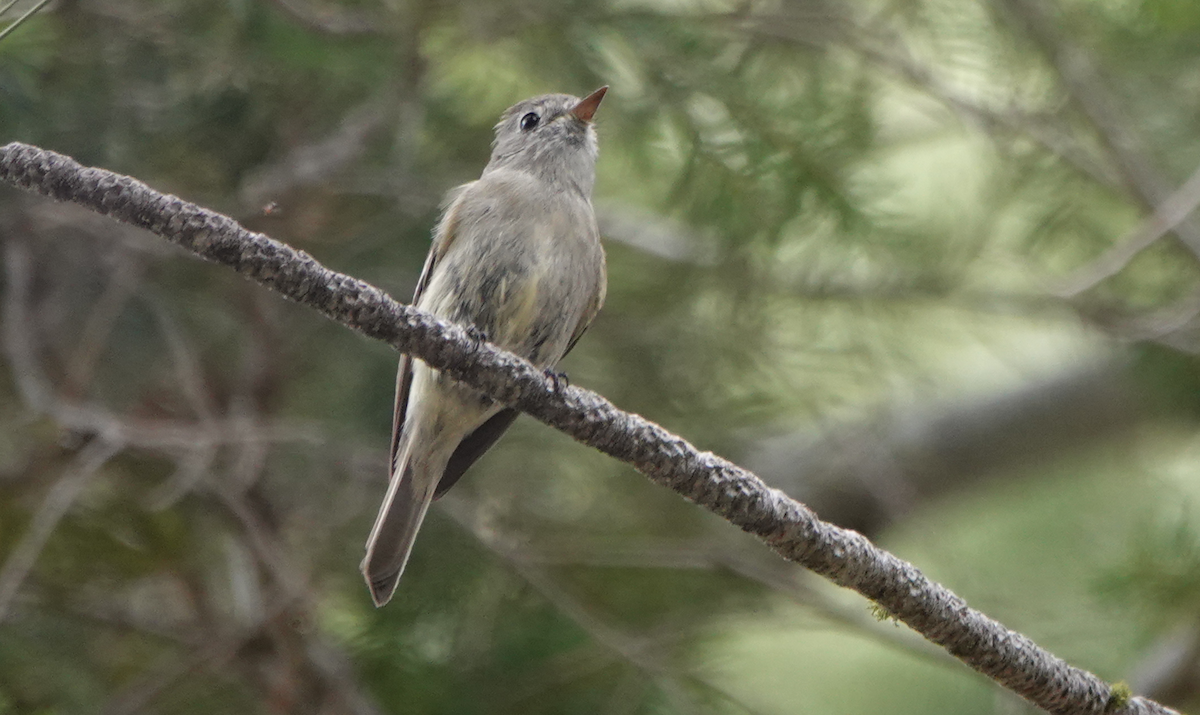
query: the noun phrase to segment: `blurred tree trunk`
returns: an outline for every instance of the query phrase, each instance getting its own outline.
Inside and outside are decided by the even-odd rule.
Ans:
[[[955,404],[898,406],[867,422],[785,434],[762,441],[743,461],[766,481],[812,507],[823,518],[871,537],[916,508],[953,490],[972,489],[991,479],[1020,477],[1024,468],[1040,467],[1125,440],[1154,413],[1148,412],[1126,360],[1070,368],[1061,374],[994,395]]]

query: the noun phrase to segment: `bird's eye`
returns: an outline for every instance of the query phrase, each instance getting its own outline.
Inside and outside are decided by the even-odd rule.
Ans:
[[[540,118],[538,114],[534,112],[530,112],[523,116],[520,121],[520,127],[522,131],[530,131],[538,125]]]

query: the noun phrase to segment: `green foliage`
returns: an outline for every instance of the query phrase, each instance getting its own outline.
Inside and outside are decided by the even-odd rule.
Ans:
[[[1139,530],[1128,551],[1099,583],[1102,591],[1112,598],[1133,602],[1154,619],[1165,619],[1168,623],[1180,616],[1187,616],[1197,609],[1197,595],[1200,591],[1200,535],[1187,510],[1178,516],[1149,523]]]

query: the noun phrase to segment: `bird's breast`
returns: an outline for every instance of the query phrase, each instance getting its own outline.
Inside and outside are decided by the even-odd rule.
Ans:
[[[562,356],[581,317],[593,298],[603,263],[588,202],[582,200],[532,206],[493,198],[492,202],[473,207],[456,221],[456,234],[418,305],[459,324],[469,324],[484,332],[490,341],[541,364],[552,364]]]

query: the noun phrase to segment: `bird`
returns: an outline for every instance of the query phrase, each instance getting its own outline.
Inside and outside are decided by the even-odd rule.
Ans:
[[[479,179],[450,191],[412,301],[416,307],[467,328],[469,333],[525,358],[549,374],[586,331],[604,303],[607,281],[605,256],[591,200],[599,149],[593,117],[608,89],[605,85],[583,98],[565,94],[547,94],[519,102],[505,111],[496,126],[490,159]],[[376,607],[392,599],[431,501],[443,495],[505,432],[519,413],[405,354],[399,361],[389,463],[390,483],[367,542],[361,569]]]

